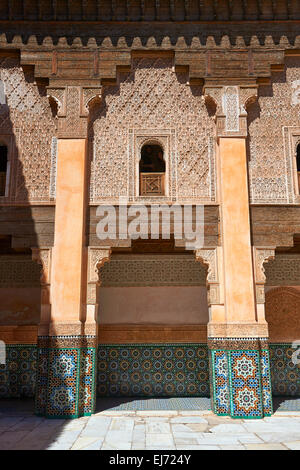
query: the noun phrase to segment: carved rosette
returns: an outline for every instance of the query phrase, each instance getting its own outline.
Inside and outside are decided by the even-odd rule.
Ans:
[[[88,304],[97,304],[97,287],[100,286],[101,282],[99,270],[103,266],[105,262],[109,262],[111,255],[111,247],[106,248],[90,247],[88,249],[88,277],[87,300]]]
[[[265,304],[265,288],[266,278],[264,264],[271,260],[275,260],[275,248],[260,248],[254,247],[254,264],[255,272],[256,294],[256,299],[257,303]]]
[[[220,302],[220,292],[218,272],[217,252],[217,248],[211,249],[207,249],[199,249],[195,250],[195,256],[196,260],[202,263],[203,265],[208,267],[206,283],[208,290],[208,305],[219,304]]]
[[[204,88],[204,95],[206,102],[213,101],[216,107],[216,121],[217,137],[230,137],[234,136],[247,137],[247,107],[257,99],[257,85],[252,84],[246,85],[225,85],[215,84],[207,82]]]
[[[48,98],[54,99],[58,107],[57,111],[58,123],[58,138],[87,138],[87,132],[89,109],[90,104],[95,100],[99,101],[101,98],[101,88],[96,86],[87,86],[68,85],[64,86],[51,86],[47,88]]]

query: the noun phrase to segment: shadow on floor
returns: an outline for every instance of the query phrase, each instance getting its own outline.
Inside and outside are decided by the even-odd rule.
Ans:
[[[299,397],[289,396],[273,396],[273,410],[274,412],[279,411],[295,411],[300,412],[300,399]]]

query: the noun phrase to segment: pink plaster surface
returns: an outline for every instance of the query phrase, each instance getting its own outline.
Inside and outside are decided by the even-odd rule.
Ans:
[[[98,319],[99,323],[103,324],[122,323],[127,323],[180,324],[206,324],[208,320],[207,292],[205,287],[183,286],[170,287],[102,287],[100,290],[100,297]]]
[[[30,325],[39,323],[40,315],[40,299],[41,293],[40,288],[0,288],[0,325]]]

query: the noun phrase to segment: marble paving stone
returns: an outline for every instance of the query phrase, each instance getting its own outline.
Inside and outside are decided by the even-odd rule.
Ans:
[[[20,417],[4,417],[0,418],[0,429],[2,428],[6,430],[7,430],[15,425],[20,422],[23,421],[24,417],[18,416]]]
[[[206,419],[202,417],[198,416],[177,416],[179,417],[171,418],[170,422],[176,424],[174,423],[186,424],[190,423],[205,424],[207,425],[208,423]]]
[[[117,430],[109,430],[106,435],[104,440],[104,444],[102,445],[107,445],[116,448],[124,449],[128,448],[128,444],[129,445],[131,446],[132,438],[132,432],[121,431]]]
[[[137,416],[141,416],[145,417],[149,416],[149,417],[153,416],[162,417],[173,417],[178,415],[178,411],[166,410],[144,410],[140,411],[137,411],[136,414]]]
[[[249,450],[287,450],[287,449],[284,445],[280,444],[269,444],[265,443],[263,444],[245,444],[246,449]]]
[[[132,432],[134,425],[134,419],[128,418],[112,418],[111,424],[110,426],[110,430],[115,431],[122,431],[130,433]]]
[[[201,433],[203,434],[199,435],[197,439],[199,444],[204,445],[220,445],[225,444],[223,445],[232,444],[240,444],[236,435],[232,435],[224,433],[225,434],[217,433],[213,434],[207,433]]]
[[[173,438],[171,434],[146,434],[146,446],[158,446],[162,448],[165,446],[173,446],[174,444]]]
[[[283,442],[283,446],[284,444],[288,449],[293,450],[300,450],[300,440],[296,441]]]
[[[92,448],[98,450],[99,450],[103,443],[103,439],[98,439],[91,437],[79,437],[75,442],[71,448],[71,450],[78,450]]]
[[[191,445],[197,445],[198,443],[197,437],[192,437],[186,434],[185,432],[184,436],[174,435],[174,439],[176,446],[179,445],[186,445],[184,444]]]
[[[290,424],[288,423],[278,423],[274,421],[273,423],[271,422],[267,422],[255,420],[253,422],[249,420],[249,421],[243,424],[244,428],[249,432],[259,433],[260,432],[271,432],[269,433],[277,432],[281,432],[285,431],[290,432],[300,432],[300,429],[299,424],[296,424],[292,422]]]
[[[136,415],[136,411],[131,411],[113,410],[106,410],[94,414],[93,417],[104,416],[118,417],[119,416],[134,416]]]
[[[104,442],[104,443],[101,448],[101,450],[130,450],[131,448],[131,443],[129,442],[123,442],[119,443],[115,442]]]
[[[300,442],[300,431],[299,433],[287,432],[273,432],[275,433],[269,432],[265,432],[261,433],[257,433],[258,437],[265,442],[270,443],[278,443],[286,441],[295,441],[299,440]]]
[[[181,446],[183,445],[179,445],[175,447],[178,450],[220,450],[221,448],[220,446],[214,445],[187,445]]]
[[[171,427],[173,432],[183,432],[192,433],[196,432],[200,433],[204,432],[208,430],[208,425],[202,424],[197,424],[189,423],[187,424],[172,424]]]
[[[171,432],[170,424],[169,423],[161,422],[146,422],[146,433],[149,434],[147,433],[167,434]]]
[[[242,445],[221,445],[221,450],[245,450],[245,447]]]
[[[243,433],[245,432],[245,428],[240,424],[220,424],[210,428],[210,432],[215,433]]]

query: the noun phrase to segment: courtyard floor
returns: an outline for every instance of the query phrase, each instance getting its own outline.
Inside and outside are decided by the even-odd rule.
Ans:
[[[71,420],[46,419],[33,415],[33,402],[29,400],[0,400],[0,450],[118,450],[138,450],[143,449],[166,450],[206,450],[234,449],[239,450],[300,450],[300,400],[277,400],[275,414],[271,417],[260,420],[239,420],[226,417],[218,417],[211,412],[208,399],[200,399],[201,403],[200,409],[193,409],[197,404],[197,400],[174,398],[176,399],[114,400],[97,400],[98,412],[92,416]],[[180,411],[171,408],[176,405],[180,407]]]

